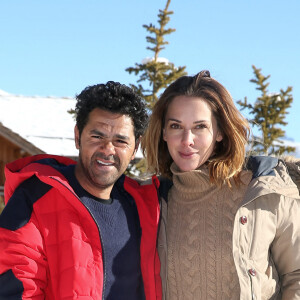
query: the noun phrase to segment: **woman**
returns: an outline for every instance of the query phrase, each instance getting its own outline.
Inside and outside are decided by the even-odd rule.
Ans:
[[[180,78],[168,87],[155,105],[142,146],[149,165],[153,171],[172,180],[173,184],[168,192],[169,183],[165,179],[161,181],[162,215],[158,244],[161,264],[164,299],[300,299],[300,203],[298,189],[287,173],[285,164],[276,158],[268,157],[251,157],[245,163],[245,146],[248,139],[249,125],[236,108],[228,91],[205,70],[193,77],[185,76]]]

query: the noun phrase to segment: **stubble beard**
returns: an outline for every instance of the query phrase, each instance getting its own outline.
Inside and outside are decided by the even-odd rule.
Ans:
[[[122,174],[120,174],[120,166],[119,159],[114,159],[115,163],[114,168],[115,169],[110,171],[104,172],[95,172],[93,171],[97,165],[96,157],[93,156],[87,167],[86,166],[83,161],[81,156],[79,154],[79,161],[82,171],[83,174],[86,178],[90,185],[97,189],[102,190],[112,187]]]

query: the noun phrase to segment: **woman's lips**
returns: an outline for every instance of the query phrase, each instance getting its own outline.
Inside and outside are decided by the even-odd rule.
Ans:
[[[196,153],[197,152],[179,152],[179,155],[183,158],[188,158],[186,159],[191,158],[196,154]]]

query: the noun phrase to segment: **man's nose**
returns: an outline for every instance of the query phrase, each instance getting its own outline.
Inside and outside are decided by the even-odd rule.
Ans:
[[[104,152],[106,156],[110,155],[114,155],[115,153],[115,148],[112,141],[108,140],[104,140],[101,144],[100,149],[101,147],[102,152]]]

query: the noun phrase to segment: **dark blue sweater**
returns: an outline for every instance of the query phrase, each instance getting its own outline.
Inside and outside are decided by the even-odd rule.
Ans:
[[[145,299],[140,262],[140,247],[141,231],[137,209],[134,200],[123,188],[124,175],[115,183],[111,193],[111,200],[105,200],[97,198],[90,194],[81,187],[75,176],[75,170],[74,165],[63,168],[62,172],[69,182],[75,192],[89,211],[97,224],[99,229],[103,252],[104,270],[104,282],[103,291],[104,299],[125,299],[138,300]]]

